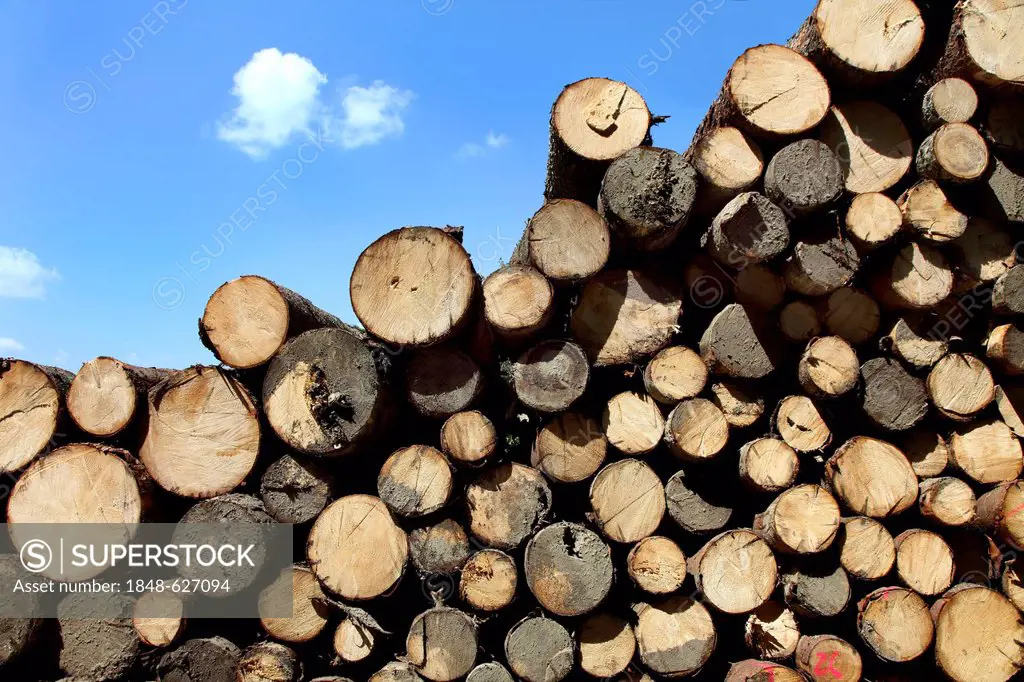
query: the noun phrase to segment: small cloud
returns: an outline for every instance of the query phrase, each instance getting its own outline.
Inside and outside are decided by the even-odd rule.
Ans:
[[[456,157],[464,159],[484,156],[491,149],[498,149],[506,146],[509,142],[508,136],[504,134],[497,134],[490,130],[485,137],[483,143],[475,142],[468,142],[462,145],[456,153]]]
[[[457,156],[461,158],[469,158],[481,156],[485,153],[485,149],[482,145],[475,143],[466,143],[457,151]]]
[[[400,136],[404,130],[404,123],[400,115],[410,104],[414,96],[411,91],[398,89],[379,80],[373,82],[368,88],[353,86],[348,88],[342,102],[341,132],[340,139],[343,148],[353,148],[380,143],[384,138]]]
[[[8,353],[21,351],[25,347],[19,342],[13,338],[5,337],[0,337],[0,353]]]
[[[0,297],[25,298],[44,298],[46,283],[60,279],[56,269],[43,267],[35,254],[23,248],[0,246]]]
[[[510,139],[504,134],[496,134],[492,131],[489,131],[485,139],[487,146],[493,148],[500,148],[506,146]]]

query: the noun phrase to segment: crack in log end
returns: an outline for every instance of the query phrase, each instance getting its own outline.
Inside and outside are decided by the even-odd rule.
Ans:
[[[574,558],[581,558],[581,554],[578,547],[576,534],[574,529],[570,526],[566,526],[563,530],[563,534],[562,541],[568,555]]]
[[[318,366],[314,365],[310,368],[306,388],[306,399],[311,412],[320,428],[327,434],[333,444],[339,445],[347,443],[349,439],[346,434],[346,424],[352,424],[355,420],[355,411],[350,397],[337,392],[331,393],[326,378],[326,373]]]

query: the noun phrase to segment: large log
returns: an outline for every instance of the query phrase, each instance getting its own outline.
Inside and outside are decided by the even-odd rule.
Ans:
[[[694,165],[702,180],[698,188],[696,209],[699,213],[712,215],[718,212],[727,202],[740,193],[754,189],[764,170],[764,158],[759,146],[739,129],[731,126],[723,126],[708,131],[687,151],[686,158]]]
[[[311,521],[322,512],[330,500],[333,476],[315,463],[299,459],[290,455],[285,455],[273,462],[262,475],[260,485],[260,495],[269,514],[282,523],[303,524]]]
[[[805,391],[818,398],[835,398],[848,392],[856,386],[858,378],[858,360],[855,350],[843,339],[834,336],[814,339],[807,346],[798,364],[798,380]]]
[[[512,387],[518,399],[526,406],[542,412],[552,413],[564,411],[583,394],[589,380],[589,364],[583,350],[575,343],[553,339],[544,341],[523,352],[514,363],[511,372]]]
[[[834,292],[828,297],[822,317],[828,331],[854,345],[862,344],[874,338],[879,328],[881,320],[881,312],[878,302],[864,291],[851,287],[842,287]]]
[[[953,593],[939,605],[935,628],[935,657],[939,669],[952,680],[959,682],[973,682],[977,680],[1005,681],[1015,676],[1024,666],[1024,626],[1019,613],[1007,598],[995,591],[979,585]]]
[[[417,528],[409,534],[410,559],[421,575],[436,576],[444,576],[456,573],[468,560],[470,553],[469,539],[465,530],[457,521],[447,518],[437,523]]]
[[[601,613],[590,617],[582,624],[579,635],[580,666],[583,671],[592,677],[606,679],[610,679],[626,670],[632,659],[636,649],[636,639],[631,625],[623,619],[611,614]]]
[[[92,680],[96,681],[121,679],[136,665],[140,654],[141,644],[131,619],[132,599],[124,594],[105,595],[102,609],[105,614],[118,613],[121,617],[98,617],[96,613],[97,605],[95,596],[85,593],[75,593],[64,597],[58,605],[57,634],[60,643],[59,662],[60,669],[73,679]]]
[[[531,464],[554,481],[565,483],[578,483],[594,475],[605,461],[609,441],[599,423],[588,416],[575,412],[566,412],[554,417],[538,432],[531,454]]]
[[[163,656],[157,666],[157,673],[161,682],[221,682],[234,679],[236,669],[243,653],[237,646],[228,640],[218,636],[206,639],[190,639],[179,647]]]
[[[523,265],[509,265],[497,270],[485,279],[482,286],[485,318],[499,336],[513,340],[528,338],[541,330],[551,318],[554,311],[554,290],[550,281],[536,269]]]
[[[1015,481],[1000,484],[988,492],[980,496],[977,501],[977,523],[995,538],[1009,543],[1014,548],[1024,548],[1024,516],[1020,516],[1024,508],[1024,481]]]
[[[675,595],[661,602],[652,604],[643,603],[636,606],[637,618],[635,629],[638,653],[643,664],[654,673],[670,678],[682,677],[693,674],[704,666],[716,647],[717,637],[715,626],[707,609],[700,603],[681,595]]]
[[[681,470],[669,478],[665,486],[666,503],[670,516],[681,528],[691,533],[703,535],[721,532],[729,523],[734,513],[729,494],[715,486],[709,485],[693,475],[688,476],[685,470]]]
[[[860,375],[863,383],[862,408],[865,414],[872,423],[886,430],[899,432],[909,430],[919,423],[927,414],[929,405],[925,382],[909,372],[895,359],[880,357],[866,361],[860,368]]]
[[[647,593],[658,595],[670,594],[681,588],[686,577],[687,572],[685,555],[678,545],[669,538],[660,536],[648,536],[632,547],[627,558],[627,567],[629,575],[635,584]]]
[[[181,598],[170,592],[153,592],[143,593],[135,602],[132,614],[132,623],[138,637],[143,644],[157,648],[166,648],[175,643],[185,632],[184,604]]]
[[[860,516],[844,519],[836,539],[836,544],[839,548],[841,566],[849,575],[862,580],[878,580],[889,573],[896,559],[896,551],[893,537],[883,525],[874,519]]]
[[[296,643],[308,642],[316,638],[327,626],[329,615],[324,601],[325,597],[316,576],[306,565],[296,565],[283,570],[276,580],[261,592],[258,605],[261,617],[260,622],[264,630],[275,639],[285,642]]]
[[[734,530],[717,536],[704,545],[688,562],[688,570],[694,577],[695,584],[701,591],[705,600],[717,609],[728,614],[745,614],[761,606],[770,596],[776,585],[777,571],[776,561],[770,547],[751,530]]]
[[[828,492],[814,484],[804,484],[788,489],[771,502],[765,511],[754,518],[754,528],[776,551],[794,554],[812,554],[824,551],[833,543],[840,525],[840,513],[838,504]]]
[[[774,155],[767,167],[764,179],[765,193],[771,201],[797,215],[806,215],[830,206],[843,192],[843,175],[838,159],[828,146],[818,140],[804,139],[789,144]]]
[[[435,682],[452,682],[467,675],[476,663],[478,643],[477,627],[472,618],[459,610],[447,607],[435,607],[415,617],[409,630],[406,640],[407,659],[422,677]]]
[[[433,513],[444,507],[452,491],[453,479],[451,468],[446,458],[434,448],[426,445],[414,445],[394,451],[383,464],[377,480],[377,488],[380,498],[394,514],[409,517],[417,517]]]
[[[1024,466],[1024,460],[1020,443],[1007,425],[998,420],[979,420],[954,432],[950,444],[950,462],[957,468],[977,483],[988,484],[1005,482],[1013,480],[1019,476]]]
[[[796,243],[791,254],[786,261],[784,273],[788,289],[809,296],[820,296],[831,293],[844,286],[855,276],[860,264],[859,256],[853,243],[839,235],[825,232],[807,235]]]
[[[468,409],[483,392],[484,382],[480,368],[470,355],[457,348],[445,345],[432,347],[416,351],[406,368],[406,397],[419,413],[432,418],[445,418]]]
[[[975,520],[977,509],[977,501],[974,493],[968,484],[954,477],[938,477],[925,480],[920,483],[919,509],[923,517],[940,524],[953,527],[962,526],[970,523]]]
[[[883,441],[858,435],[841,445],[827,462],[825,473],[835,494],[855,513],[875,518],[883,518],[903,512],[916,503],[918,495],[918,480],[906,456],[896,447]]]
[[[505,656],[513,672],[525,682],[558,682],[568,676],[574,667],[575,643],[568,631],[556,621],[542,617],[532,617],[519,622],[509,631],[504,643]]]
[[[744,630],[744,638],[747,648],[758,658],[774,660],[784,660],[793,655],[801,636],[798,623],[792,610],[775,601],[768,601],[753,611],[746,620]]]
[[[828,634],[801,637],[795,652],[795,660],[798,669],[813,680],[835,680],[839,682],[856,682],[861,679],[863,667],[861,656],[855,647],[841,638]]]
[[[12,359],[0,359],[0,472],[15,472],[26,466],[40,453],[53,446],[55,437],[61,429],[65,409],[64,400],[74,376],[65,370]]]
[[[858,602],[857,629],[864,643],[877,655],[884,660],[899,663],[910,661],[919,657],[930,647],[934,636],[934,625],[927,605],[922,598],[912,591],[900,588],[881,588],[870,593]]]
[[[590,206],[582,202],[568,199],[558,199],[548,202],[531,217],[523,234],[512,255],[512,264],[533,266],[551,280],[558,282],[574,282],[587,279],[601,270],[608,261],[611,240],[608,225],[602,216]]]
[[[486,470],[467,487],[465,496],[469,514],[470,530],[476,539],[488,546],[509,550],[516,548],[526,540],[548,516],[552,503],[552,494],[542,474],[535,469],[516,463],[507,463]]]
[[[903,218],[903,225],[916,233],[921,238],[941,243],[953,240],[961,236],[967,229],[968,217],[954,206],[938,183],[933,180],[923,180],[904,192],[898,202]]]
[[[478,411],[459,412],[446,420],[441,430],[440,442],[443,450],[450,458],[461,463],[475,463],[485,459],[493,454],[497,446],[497,432],[492,422],[482,413]]]
[[[782,254],[789,244],[790,236],[787,216],[781,208],[766,197],[756,192],[744,192],[729,201],[715,217],[706,238],[708,253],[718,262],[739,271],[750,265],[770,260]]]
[[[302,666],[293,650],[281,644],[273,642],[260,642],[249,647],[243,652],[236,669],[235,678],[237,682],[299,682],[302,674]]]
[[[72,381],[67,393],[67,411],[78,427],[88,434],[102,438],[110,438],[122,432],[134,421],[146,414],[148,390],[167,377],[171,370],[140,367],[123,363],[111,357],[99,357],[84,364]]]
[[[926,530],[912,529],[903,532],[894,538],[896,549],[896,568],[901,581],[916,592],[924,596],[934,596],[948,589],[955,578],[955,566],[953,553],[950,547],[938,534]]]
[[[899,117],[884,105],[871,101],[853,101],[833,106],[824,120],[819,133],[822,140],[832,149],[842,166],[847,191],[856,194],[884,191],[894,186],[906,173],[912,163],[913,151],[911,137]]]
[[[785,603],[797,613],[808,618],[833,618],[845,611],[851,597],[851,590],[847,574],[840,565],[827,561],[821,562],[803,562],[784,571],[779,579],[782,584]]]
[[[707,381],[708,371],[701,357],[693,350],[683,346],[670,346],[661,350],[649,361],[644,371],[644,384],[650,396],[664,405],[674,405],[682,400],[695,397],[702,391]]]
[[[643,455],[654,449],[660,443],[664,433],[665,421],[657,402],[647,394],[628,391],[613,396],[609,401],[603,416],[603,427],[609,443],[621,452],[628,455]]]
[[[922,142],[918,149],[916,157],[916,166],[919,176],[929,179],[965,184],[978,180],[989,166],[989,153],[985,141],[975,128],[963,123],[949,123],[942,126]]]
[[[995,385],[990,372],[983,362],[974,356],[966,353],[952,353],[945,356],[935,364],[927,378],[927,388],[932,401],[938,410],[945,416],[957,421],[968,421],[993,401]]]
[[[546,527],[537,533],[527,545],[523,565],[527,586],[543,607],[558,616],[571,617],[589,613],[599,606],[611,590],[613,578],[613,567],[610,549],[597,534],[576,523],[560,522]]]
[[[590,499],[595,521],[603,533],[613,541],[624,543],[634,543],[654,533],[661,521],[666,510],[666,496],[660,478],[645,462],[633,459],[623,459],[606,466],[597,474],[590,488]]]
[[[926,130],[932,131],[946,124],[953,123],[966,123],[974,117],[978,106],[978,97],[974,88],[965,80],[958,78],[947,78],[939,81],[930,87],[923,97],[922,106],[922,123]]]
[[[742,379],[760,379],[775,371],[778,350],[764,329],[758,329],[755,325],[760,326],[760,321],[755,322],[745,307],[738,304],[730,304],[717,314],[705,331],[700,341],[700,353],[714,373]]]
[[[739,453],[739,474],[742,481],[757,492],[779,493],[793,486],[799,471],[799,461],[796,451],[782,440],[773,438],[760,438],[741,446]]]
[[[712,401],[702,398],[695,398],[680,402],[670,413],[665,424],[664,441],[675,455],[688,461],[704,461],[716,457],[727,445],[729,434],[729,425],[722,411]]]
[[[903,221],[902,213],[897,203],[882,193],[865,193],[856,195],[847,210],[845,217],[845,225],[850,236],[865,250],[874,249],[894,238],[902,227]]]
[[[832,433],[813,400],[802,395],[784,397],[779,403],[774,416],[775,427],[784,442],[798,452],[813,452],[822,450],[831,442]]]
[[[980,84],[994,88],[1020,90],[1024,85],[1024,59],[1015,47],[1024,41],[1024,7],[1010,0],[961,0],[954,9],[953,23],[943,55],[935,71],[938,77],[960,76]]]
[[[506,553],[492,549],[484,549],[471,556],[462,568],[459,581],[459,594],[462,600],[475,609],[486,612],[498,611],[509,605],[515,597],[518,581],[518,574],[515,562]]]

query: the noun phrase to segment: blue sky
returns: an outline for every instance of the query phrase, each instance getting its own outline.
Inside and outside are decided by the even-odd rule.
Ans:
[[[0,123],[5,161],[0,199],[0,353],[70,368],[101,354],[139,364],[172,367],[214,360],[198,341],[195,323],[215,287],[241,274],[262,274],[307,296],[319,306],[353,321],[347,290],[349,274],[360,251],[382,233],[404,225],[465,225],[467,247],[479,272],[488,273],[509,255],[525,221],[541,203],[550,105],[564,84],[592,75],[626,80],[644,96],[653,112],[673,116],[655,132],[655,144],[683,151],[732,62],[748,46],[786,40],[812,8],[813,0],[514,0],[412,0],[372,2],[154,0],[91,3],[21,0],[0,3]]]

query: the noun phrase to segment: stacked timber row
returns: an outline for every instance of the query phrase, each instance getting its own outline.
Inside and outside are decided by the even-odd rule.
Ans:
[[[507,264],[490,273],[476,271],[456,228],[406,227],[384,235],[362,251],[347,288],[360,326],[349,326],[289,289],[255,275],[232,280],[214,292],[200,322],[200,338],[222,364],[178,370],[148,369],[98,357],[76,373],[7,359],[0,368],[0,468],[17,480],[7,503],[7,521],[161,520],[235,518],[294,524],[303,549],[272,589],[292,595],[294,616],[249,622],[189,620],[187,603],[170,618],[105,623],[0,621],[0,668],[5,679],[333,682],[635,680],[1010,680],[1024,665],[1024,591],[1017,556],[1024,548],[1024,330],[1024,265],[1017,264],[1024,211],[1024,11],[1019,0],[822,0],[788,44],[752,47],[737,59],[688,150],[651,147],[652,114],[628,84],[592,77],[567,86],[554,103],[544,199]]]

